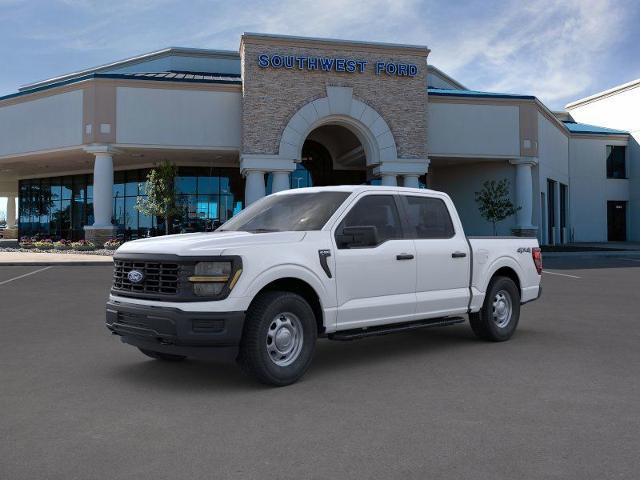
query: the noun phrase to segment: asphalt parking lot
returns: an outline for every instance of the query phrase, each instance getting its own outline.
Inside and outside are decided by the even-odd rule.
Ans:
[[[519,330],[509,343],[493,344],[475,340],[467,324],[343,343],[321,340],[311,369],[300,383],[279,390],[256,385],[233,365],[189,361],[174,365],[151,360],[106,332],[103,311],[111,274],[110,266],[0,267],[0,479],[105,479],[344,478],[567,479],[638,478],[640,468],[640,315],[639,311],[640,259],[573,257],[569,260],[545,259],[544,298],[523,308]]]

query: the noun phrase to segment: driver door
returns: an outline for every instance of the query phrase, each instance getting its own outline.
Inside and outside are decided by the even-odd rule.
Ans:
[[[337,329],[342,330],[411,320],[416,308],[416,252],[413,240],[405,238],[400,219],[397,201],[395,195],[374,193],[361,196],[338,224],[334,232],[337,292],[338,306]],[[349,232],[366,232],[371,233],[349,242],[344,240],[350,235],[344,235],[345,229]]]

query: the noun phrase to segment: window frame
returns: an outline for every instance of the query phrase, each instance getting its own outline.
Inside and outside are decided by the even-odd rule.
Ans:
[[[400,194],[399,197],[403,197],[399,201],[402,207],[402,221],[404,225],[404,229],[406,233],[406,237],[415,240],[446,240],[454,238],[458,233],[455,223],[448,206],[444,199],[438,196],[414,194]],[[409,197],[430,199],[441,202],[445,209],[449,218],[452,230],[452,235],[445,237],[419,237],[412,226],[409,221],[408,198]]]
[[[607,144],[605,148],[605,175],[607,179],[618,180],[624,180],[628,179],[628,149],[626,145],[613,145]],[[622,148],[624,153],[623,156],[623,176],[619,176],[609,175],[609,164],[610,150],[612,151],[616,148]],[[612,173],[615,171],[612,164]]]
[[[332,236],[336,249],[341,250],[351,250],[374,249],[390,241],[408,239],[407,234],[406,223],[402,213],[404,213],[398,194],[394,192],[383,192],[367,191],[356,197],[341,214],[339,218],[335,222],[332,231]],[[398,221],[398,227],[401,235],[397,238],[390,238],[372,246],[367,246],[343,248],[340,247],[336,236],[342,232],[342,224],[354,208],[364,199],[373,196],[382,196],[391,197],[393,201]]]

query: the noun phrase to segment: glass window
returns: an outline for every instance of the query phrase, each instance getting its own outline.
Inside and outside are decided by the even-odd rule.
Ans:
[[[343,220],[337,229],[336,233],[340,235],[344,234],[344,229],[350,227],[374,227],[374,239],[369,243],[362,246],[376,246],[392,239],[398,239],[403,237],[400,221],[394,197],[391,195],[368,195],[358,201]]]
[[[114,198],[123,198],[125,195],[125,172],[119,171],[114,173],[113,194]]]
[[[404,199],[407,215],[407,221],[415,238],[426,239],[451,238],[455,233],[451,218],[448,210],[443,200],[436,198],[409,196],[400,196]]]
[[[254,203],[242,212],[224,224],[219,231],[239,231],[262,232],[287,231],[303,231],[320,230],[337,209],[350,194],[346,192],[330,192],[291,194],[277,195],[266,197]]]
[[[625,159],[626,155],[626,146],[607,146],[607,178],[620,179],[626,178],[626,163]]]

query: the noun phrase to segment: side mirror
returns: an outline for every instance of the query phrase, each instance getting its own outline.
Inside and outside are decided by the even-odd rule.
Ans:
[[[374,226],[365,225],[367,226],[354,226],[344,227],[341,233],[336,234],[336,240],[339,248],[347,248],[370,247],[378,244],[378,237],[377,228]]]

